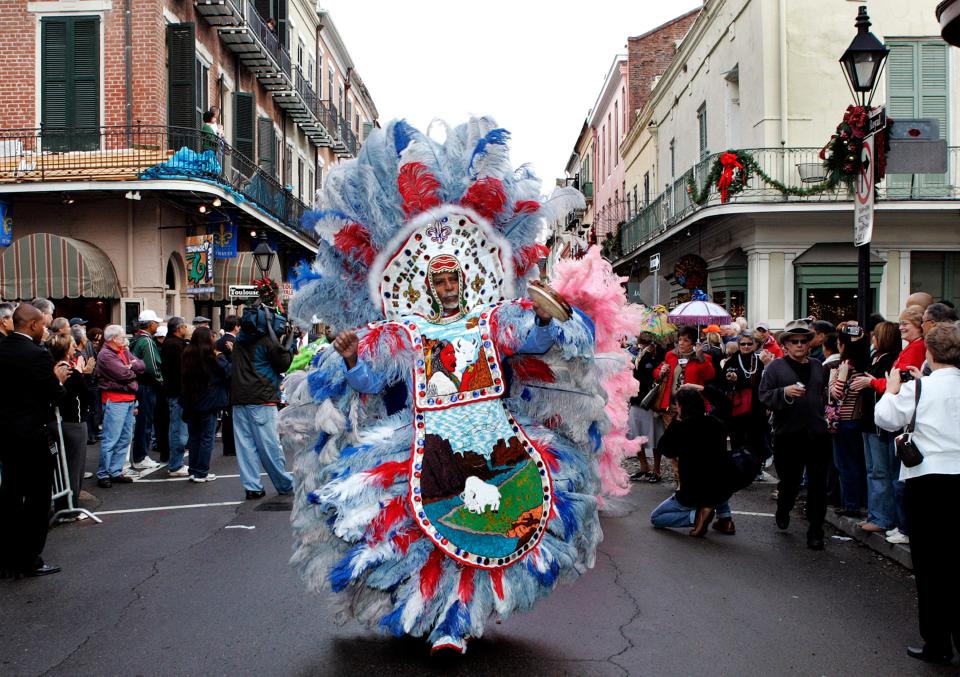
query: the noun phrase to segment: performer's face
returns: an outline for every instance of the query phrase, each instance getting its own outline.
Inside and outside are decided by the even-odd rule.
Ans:
[[[442,307],[445,312],[458,311],[460,302],[459,275],[455,272],[442,272],[433,274],[432,279],[433,287],[441,303]]]

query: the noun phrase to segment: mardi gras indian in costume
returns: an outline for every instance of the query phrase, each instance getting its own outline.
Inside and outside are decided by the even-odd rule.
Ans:
[[[483,117],[449,131],[442,145],[400,121],[372,133],[358,158],[327,177],[325,209],[311,217],[325,241],[312,268],[303,271],[291,310],[296,317],[318,315],[334,325],[366,327],[340,333],[331,347],[320,350],[309,370],[289,376],[281,430],[285,443],[296,450],[297,497],[292,522],[297,541],[293,560],[311,589],[335,591],[341,621],[352,618],[394,634],[427,635],[433,647],[465,651],[467,638],[480,636],[489,617],[529,608],[561,579],[571,579],[592,566],[600,532],[597,511],[602,435],[610,429],[600,383],[609,374],[595,365],[593,321],[546,286],[525,281],[543,250],[534,242],[544,220],[558,218],[581,200],[579,193],[562,192],[543,204],[535,200],[540,184],[526,169],[512,171],[506,153],[507,133]]]

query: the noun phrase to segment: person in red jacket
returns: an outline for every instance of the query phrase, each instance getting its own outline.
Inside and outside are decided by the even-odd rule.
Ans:
[[[907,370],[911,367],[921,369],[925,359],[926,349],[923,333],[922,324],[924,310],[922,306],[912,305],[901,312],[899,319],[899,328],[901,337],[907,344],[903,349],[893,365],[893,369],[899,371]],[[869,386],[881,395],[886,392],[886,378],[876,378],[868,376],[858,376],[851,383],[851,389],[857,391]]]
[[[759,350],[765,350],[773,354],[775,358],[779,358],[783,357],[783,351],[776,339],[770,331],[769,324],[766,320],[757,324],[754,334],[758,342]]]
[[[698,335],[697,329],[691,326],[681,326],[678,331],[676,348],[666,353],[664,360],[656,369],[658,380],[666,378],[667,384],[658,408],[664,429],[668,427],[675,417],[677,412],[675,397],[678,390],[682,385],[691,384],[703,386],[714,378],[715,370],[712,359],[704,353],[701,344],[697,341]],[[655,450],[655,467],[659,467],[659,451]],[[653,476],[648,481],[652,483],[660,481],[660,476]]]

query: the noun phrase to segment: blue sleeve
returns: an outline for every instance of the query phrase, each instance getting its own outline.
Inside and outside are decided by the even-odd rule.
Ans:
[[[523,343],[517,350],[518,353],[524,353],[543,354],[556,342],[559,328],[555,320],[551,319],[547,325],[541,326],[535,319],[534,324]]]
[[[363,393],[378,393],[382,391],[386,384],[383,375],[371,371],[368,365],[362,361],[358,361],[356,365],[351,369],[347,370],[346,376],[347,383],[355,390]]]

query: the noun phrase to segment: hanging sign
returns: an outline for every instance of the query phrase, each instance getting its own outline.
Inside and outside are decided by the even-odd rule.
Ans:
[[[4,201],[0,201],[0,247],[7,247],[11,245],[13,241],[13,221],[10,212],[10,204]]]
[[[214,283],[214,275],[213,256],[214,252],[213,235],[207,235],[191,236],[186,238],[185,258],[187,269],[187,294],[195,294],[211,293],[215,292]]]
[[[215,259],[232,259],[238,257],[238,225],[232,222],[219,222],[221,223],[211,224],[210,231],[213,237]]]
[[[869,134],[864,139],[861,151],[861,161],[856,184],[855,202],[854,245],[858,247],[871,242],[874,216],[874,157],[875,139],[874,134]]]

